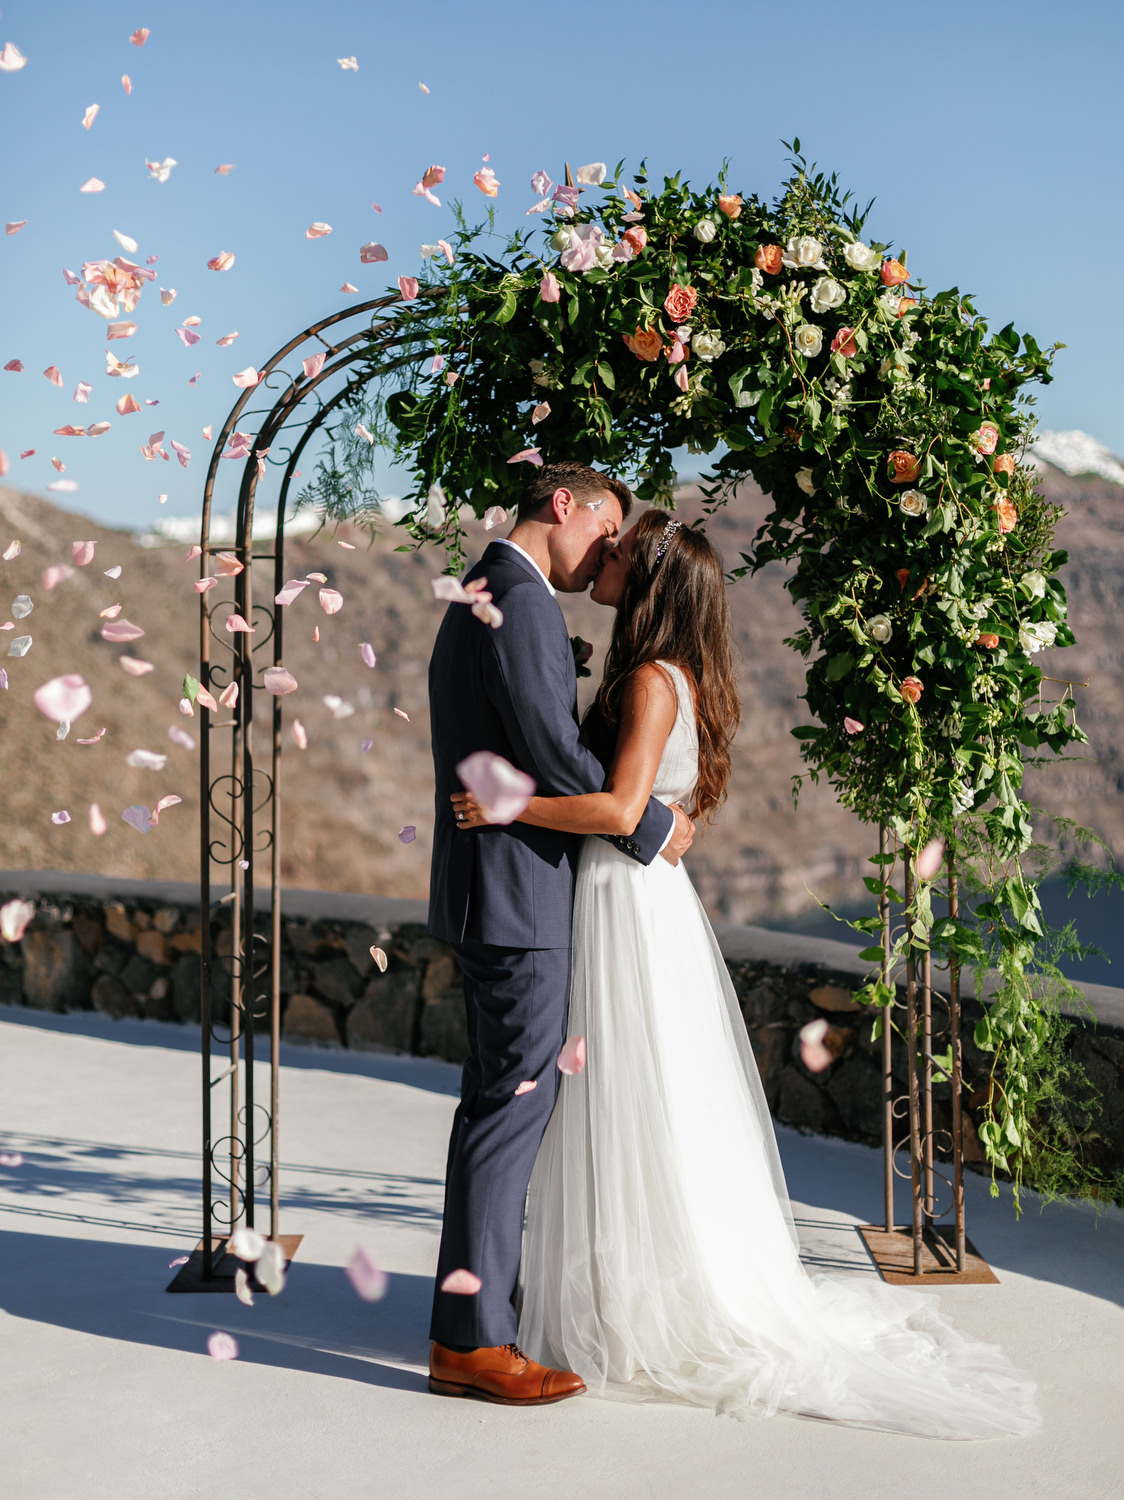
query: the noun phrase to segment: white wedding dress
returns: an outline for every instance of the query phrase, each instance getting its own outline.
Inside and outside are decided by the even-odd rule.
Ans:
[[[518,1342],[534,1358],[578,1372],[595,1393],[678,1400],[737,1414],[767,1416],[779,1410],[894,1432],[962,1439],[1025,1433],[1038,1426],[1033,1383],[992,1346],[972,1341],[940,1317],[935,1296],[856,1277],[809,1276],[802,1265],[771,1120],[738,1004],[714,935],[685,869],[658,858],[645,868],[601,838],[585,839],[576,882],[569,1035],[585,1035],[588,1057],[583,1073],[565,1077],[534,1168],[528,1198]],[[690,688],[679,669],[670,666],[680,710],[660,763],[653,793],[666,803],[689,799],[697,775],[697,732]]]

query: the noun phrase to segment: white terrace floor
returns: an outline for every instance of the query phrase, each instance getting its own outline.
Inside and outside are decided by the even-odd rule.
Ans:
[[[943,1301],[973,1334],[999,1343],[1040,1381],[1046,1426],[1033,1439],[959,1444],[884,1436],[786,1418],[747,1424],[676,1406],[610,1403],[589,1397],[520,1412],[425,1393],[426,1317],[439,1225],[444,1149],[457,1073],[441,1063],[286,1046],[283,1079],[284,1231],[305,1235],[284,1294],[247,1308],[224,1295],[168,1296],[169,1262],[198,1238],[198,1068],[195,1033],[172,1025],[0,1010],[0,1149],[23,1152],[24,1165],[0,1171],[0,1488],[7,1500],[153,1500],[220,1495],[241,1500],[350,1500],[354,1497],[727,1497],[918,1500],[956,1495],[1097,1499],[1124,1494],[1121,1409],[1124,1381],[1124,1215],[1031,1204],[1021,1223],[974,1178],[969,1180],[969,1234],[1000,1277],[1000,1285],[944,1289]],[[810,1264],[872,1274],[852,1226],[878,1214],[878,1155],[864,1148],[781,1132],[781,1146]],[[361,1303],[341,1269],[361,1243],[393,1274],[384,1302]],[[215,1328],[233,1332],[242,1347],[237,1363],[211,1361],[205,1342]]]

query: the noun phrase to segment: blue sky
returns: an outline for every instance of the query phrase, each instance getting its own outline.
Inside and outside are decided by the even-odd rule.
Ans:
[[[0,239],[0,364],[19,357],[24,374],[0,373],[0,444],[12,462],[7,482],[38,491],[56,477],[48,458],[61,457],[80,489],[60,501],[108,523],[135,525],[197,509],[208,455],[202,426],[220,427],[236,394],[231,374],[263,360],[292,333],[343,304],[345,280],[372,296],[419,267],[418,245],[448,232],[452,215],[410,195],[418,176],[434,161],[448,168],[441,196],[484,209],[471,177],[487,152],[502,186],[496,205],[502,227],[523,224],[537,167],[559,178],[565,162],[648,160],[652,174],[681,171],[701,187],[729,156],[733,187],[769,196],[786,171],[782,140],[799,134],[806,153],[875,205],[868,233],[903,248],[932,291],[955,284],[972,293],[995,330],[1010,320],[1043,343],[1067,343],[1038,408],[1042,426],[1083,429],[1124,453],[1118,366],[1124,319],[1117,283],[1124,214],[1119,190],[1121,9],[1096,0],[1059,7],[1031,0],[877,6],[805,0],[803,4],[581,0],[554,7],[502,0],[414,5],[328,0],[319,4],[137,0],[130,10],[65,0],[17,0],[4,5],[0,33],[29,59],[22,71],[0,73],[0,221],[29,220],[20,234]],[[117,253],[114,228],[139,241],[138,259],[159,254],[158,280],[141,298],[136,336],[110,347],[137,360],[141,374],[127,385],[104,376],[105,323],[76,303],[61,269]],[[192,449],[191,467],[143,461],[138,445],[159,428]],[[51,437],[55,426],[112,420],[99,440]],[[127,390],[161,405],[119,418],[112,403]],[[201,343],[185,349],[173,331],[189,314],[201,317]],[[358,246],[376,238],[389,249],[388,264],[361,266]],[[177,159],[167,183],[150,180],[144,159]],[[222,249],[236,253],[234,269],[216,275],[205,263]],[[332,236],[308,242],[304,228],[317,219],[333,225]],[[88,406],[71,402],[79,379],[94,386]],[[64,376],[59,390],[39,373],[54,363]],[[98,195],[77,191],[91,175],[107,183]],[[176,287],[175,305],[163,308],[156,287]],[[152,33],[141,50],[128,43],[140,25]],[[89,132],[80,123],[91,103],[101,108]],[[335,59],[355,55],[359,72],[341,71]],[[216,339],[237,329],[237,343],[218,349]]]

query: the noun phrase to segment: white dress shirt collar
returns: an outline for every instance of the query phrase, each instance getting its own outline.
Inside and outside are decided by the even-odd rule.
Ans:
[[[516,543],[507,538],[495,538],[495,542],[512,548],[522,556],[530,565],[542,580],[553,597],[557,592],[532,556]]]

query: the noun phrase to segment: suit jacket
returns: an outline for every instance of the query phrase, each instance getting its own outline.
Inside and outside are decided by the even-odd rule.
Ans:
[[[581,836],[516,823],[458,832],[449,796],[463,789],[455,766],[477,750],[493,751],[533,777],[540,795],[565,796],[601,791],[605,767],[579,739],[573,653],[561,608],[530,563],[511,547],[492,543],[465,579],[483,576],[505,622],[498,630],[481,623],[464,604],[450,604],[438,632],[429,666],[429,692],[436,789],[436,812],[430,884],[429,931],[448,942],[479,942],[512,949],[570,947],[573,886]],[[646,865],[658,855],[674,822],[671,811],[653,797],[632,836],[610,838],[622,851]]]

